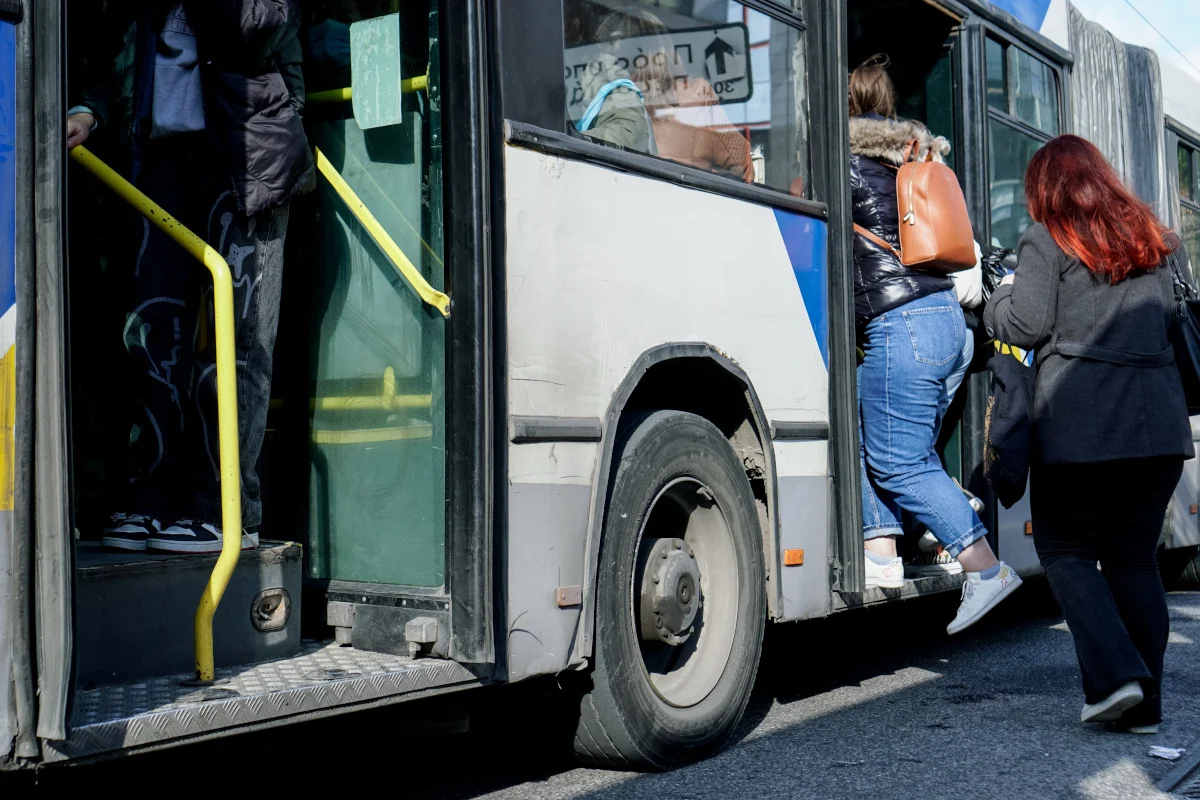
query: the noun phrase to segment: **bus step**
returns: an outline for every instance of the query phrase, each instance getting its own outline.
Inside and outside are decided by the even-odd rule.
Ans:
[[[46,761],[58,761],[117,751],[135,751],[170,742],[179,742],[232,729],[248,730],[287,718],[311,718],[359,707],[480,685],[482,680],[458,662],[435,659],[418,659],[357,650],[330,642],[305,641],[299,653],[290,658],[245,666],[217,668],[215,684],[206,688],[186,685],[192,674],[186,673],[97,688],[77,693],[68,740],[45,742]]]
[[[906,599],[954,591],[960,588],[964,579],[962,574],[906,579],[904,589],[891,589],[869,588],[863,593],[835,592],[833,598],[832,611],[839,611],[857,607],[873,605],[900,599]]]
[[[77,543],[78,600],[77,611],[78,686],[83,689],[194,670],[193,621],[196,605],[217,560],[217,554],[183,555],[103,550],[97,542]],[[214,619],[215,658],[218,666],[259,662],[295,655],[301,648],[301,547],[295,543],[263,542],[257,550],[243,552]]]

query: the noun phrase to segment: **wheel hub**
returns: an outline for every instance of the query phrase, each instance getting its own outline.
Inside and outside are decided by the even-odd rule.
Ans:
[[[682,539],[674,538],[651,539],[648,548],[643,547],[645,562],[640,598],[640,632],[643,640],[676,646],[685,642],[693,632],[693,624],[700,606],[700,571],[693,551]]]

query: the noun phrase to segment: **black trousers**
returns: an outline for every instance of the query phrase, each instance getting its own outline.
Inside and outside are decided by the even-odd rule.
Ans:
[[[1169,627],[1167,602],[1157,565],[1157,549],[1169,500],[1182,472],[1182,458],[1174,456],[1093,463],[1034,466],[1031,476],[1031,507],[1034,538],[1039,557],[1074,639],[1087,703],[1095,703],[1129,681],[1141,682],[1146,700],[1122,718],[1131,725],[1161,722],[1161,684]]]
[[[212,280],[202,264],[148,222],[139,220],[139,247],[132,265],[132,295],[124,335],[137,400],[130,440],[130,492],[122,511],[151,515],[169,524],[185,516],[220,526],[221,516]],[[233,274],[239,434],[243,527],[261,524],[260,483],[255,469],[265,433],[282,285],[284,243],[288,218],[287,206],[250,216],[239,210],[228,172],[218,152],[203,135],[165,138],[148,144],[137,186],[225,257]]]

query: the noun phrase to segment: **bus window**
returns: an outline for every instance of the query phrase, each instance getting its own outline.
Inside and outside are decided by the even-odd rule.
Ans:
[[[437,587],[444,583],[444,318],[424,303],[324,173],[319,179],[308,257],[309,339],[310,474],[308,576],[314,578]],[[422,275],[437,291],[444,288],[440,127],[437,106],[429,97],[438,91],[436,7],[432,0],[334,0],[306,4],[304,35],[309,139]],[[356,83],[350,65],[395,75],[396,62],[372,65],[351,55],[352,25],[396,13],[401,37],[397,53],[389,46],[370,57],[397,61],[405,84],[399,124],[360,130],[348,89]]]
[[[1180,142],[1177,148],[1178,178],[1181,217],[1180,224],[1181,236],[1187,251],[1193,275],[1197,274],[1197,270],[1200,266],[1200,194],[1197,190],[1197,169],[1200,165],[1200,152],[1194,147]]]
[[[1021,236],[1031,224],[1024,192],[1025,170],[1034,153],[1059,131],[1059,97],[1057,76],[1051,67],[1020,48],[989,38],[986,43],[986,61],[988,82],[991,219],[992,245],[1015,248]]]
[[[740,181],[764,185],[804,197],[809,191],[808,128],[804,34],[800,29],[731,0],[703,4],[688,11],[667,9],[650,0],[637,0],[618,10],[599,0],[566,0],[564,6],[566,113],[568,127],[589,139],[682,163]]]

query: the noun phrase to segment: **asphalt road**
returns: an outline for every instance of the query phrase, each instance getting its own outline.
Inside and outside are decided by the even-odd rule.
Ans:
[[[339,795],[427,798],[596,798],[781,798],[1060,798],[1115,799],[1166,798],[1153,785],[1176,765],[1147,755],[1151,745],[1200,748],[1200,594],[1171,595],[1172,634],[1167,656],[1165,723],[1156,737],[1119,735],[1083,726],[1077,721],[1082,699],[1071,639],[1042,582],[1033,582],[978,627],[951,639],[942,632],[957,598],[941,597],[771,629],[755,694],[745,720],[730,746],[715,758],[669,774],[639,774],[575,768],[558,756],[551,715],[540,713],[549,684],[507,687],[330,720],[97,766],[46,771],[38,777],[39,795],[136,785],[147,794],[192,794],[200,781],[217,779],[222,788],[207,796],[244,796],[247,790],[278,797],[336,790]],[[236,778],[216,778],[227,767]],[[469,718],[469,733],[456,732]]]

